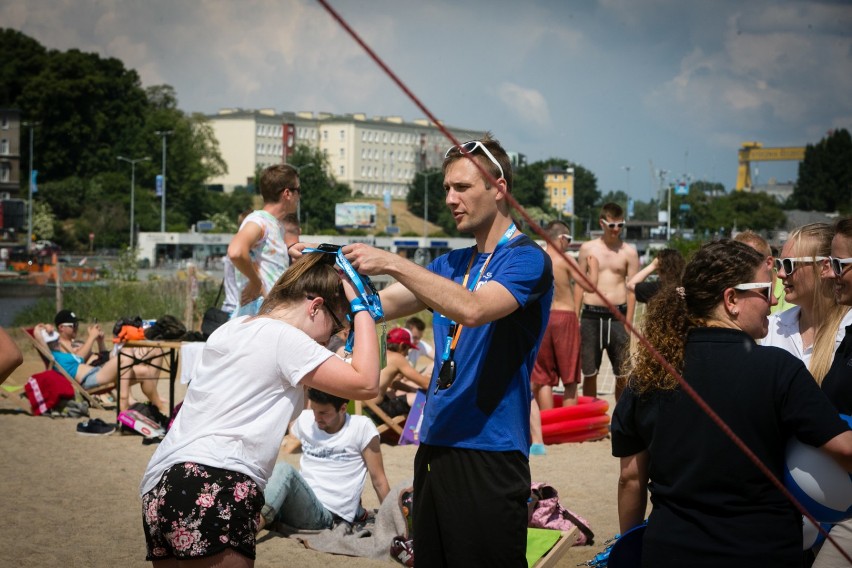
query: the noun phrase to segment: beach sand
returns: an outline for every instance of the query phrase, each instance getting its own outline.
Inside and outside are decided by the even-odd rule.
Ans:
[[[76,424],[84,419],[35,417],[21,411],[30,405],[11,393],[0,399],[0,454],[2,458],[0,533],[0,566],[29,567],[66,566],[121,566],[127,568],[147,566],[138,487],[143,472],[156,446],[143,444],[140,435],[81,436],[76,433]],[[546,456],[531,456],[532,480],[550,482],[559,492],[563,505],[589,520],[596,537],[594,546],[572,547],[560,560],[558,567],[573,567],[592,558],[618,530],[616,499],[618,461],[611,457],[609,440],[548,446]],[[263,567],[393,566],[398,563],[324,554],[305,549],[299,542],[264,531],[259,534],[256,566]],[[385,469],[391,486],[410,478],[416,447],[382,445]],[[30,374],[44,369],[33,350],[20,341],[26,361],[3,385],[23,385]],[[366,508],[379,506],[369,482],[363,495]],[[115,411],[92,410],[91,415],[112,423]],[[168,396],[167,381],[159,381],[162,394]],[[280,456],[297,465],[299,455]],[[613,407],[613,395],[603,395]],[[176,398],[182,398],[183,390],[179,385]]]

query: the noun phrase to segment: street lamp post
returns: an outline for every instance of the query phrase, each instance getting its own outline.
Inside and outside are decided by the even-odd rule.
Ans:
[[[28,195],[28,221],[27,254],[31,251],[32,246],[33,224],[33,132],[35,127],[40,125],[40,122],[24,121],[21,126],[29,127],[29,172]]]
[[[131,252],[134,247],[134,227],[135,220],[134,216],[135,198],[135,167],[137,162],[146,161],[150,160],[150,157],[146,157],[134,159],[130,159],[123,156],[117,156],[118,160],[127,162],[131,164],[131,185],[130,208],[130,227],[129,248]]]
[[[166,160],[167,136],[172,134],[174,131],[155,131],[156,134],[162,136],[162,182],[161,205],[161,223],[160,232],[165,232],[165,215],[166,193]]]
[[[627,218],[626,220],[630,221],[630,176],[631,166],[627,165],[628,166],[622,166],[622,169],[626,171],[626,180],[627,210]]]

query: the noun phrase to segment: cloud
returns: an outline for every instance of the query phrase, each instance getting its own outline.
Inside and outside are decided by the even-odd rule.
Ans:
[[[498,89],[498,96],[507,112],[514,115],[522,121],[537,127],[547,127],[550,123],[550,113],[544,96],[537,90],[523,87],[509,82],[503,82]]]

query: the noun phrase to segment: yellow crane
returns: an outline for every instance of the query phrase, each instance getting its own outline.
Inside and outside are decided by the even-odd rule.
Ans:
[[[743,143],[738,152],[739,164],[735,190],[740,191],[750,191],[752,188],[752,182],[750,170],[751,161],[803,161],[805,154],[805,147],[786,147],[764,148],[761,142],[749,141]]]

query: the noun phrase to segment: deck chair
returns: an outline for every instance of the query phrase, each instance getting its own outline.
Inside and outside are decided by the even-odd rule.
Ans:
[[[527,557],[528,565],[534,568],[554,568],[562,557],[575,542],[578,530],[575,526],[571,531],[562,531],[550,529],[528,528],[527,537]]]
[[[364,405],[377,417],[383,422],[377,426],[380,435],[393,432],[397,437],[402,435],[403,431],[402,426],[405,422],[407,416],[399,415],[401,416],[391,417],[386,413],[377,405],[370,401],[354,401],[355,414],[364,414]]]
[[[94,395],[110,392],[117,385],[113,382],[101,385],[94,389],[88,390],[84,388],[59,365],[56,362],[51,352],[39,341],[35,339],[34,332],[34,328],[21,328],[24,332],[39,355],[45,365],[46,370],[52,369],[58,372],[71,383],[77,393],[92,407],[99,409],[104,409],[103,405]]]

